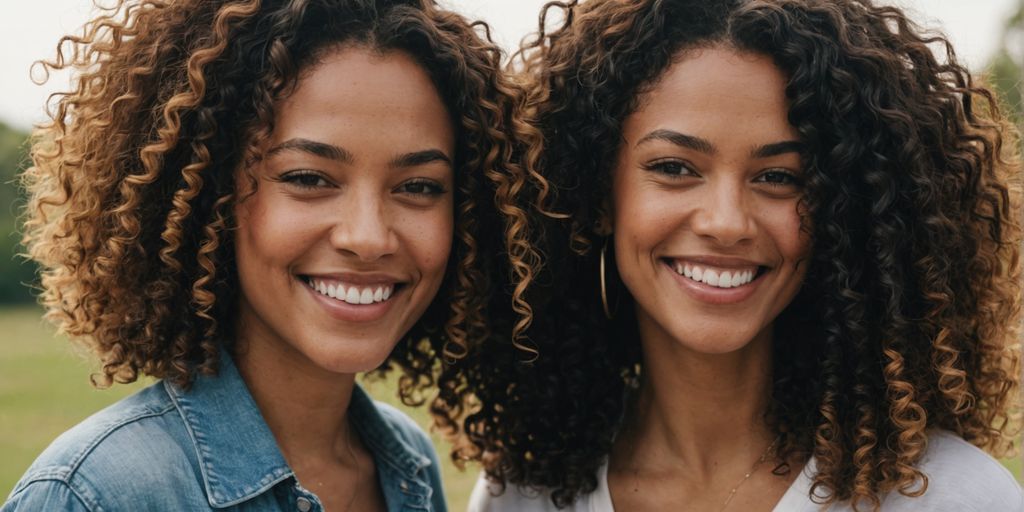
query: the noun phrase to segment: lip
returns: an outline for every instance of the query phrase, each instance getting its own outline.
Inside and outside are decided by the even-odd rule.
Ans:
[[[680,285],[686,293],[697,301],[713,305],[729,305],[741,303],[753,295],[763,281],[763,277],[771,269],[766,269],[757,273],[751,282],[737,287],[729,288],[721,288],[698,282],[677,273],[666,260],[662,259],[660,263],[663,267]],[[709,266],[715,266],[725,268],[738,268],[754,266],[765,267],[745,260],[726,258],[704,258],[699,260],[694,258],[677,258],[677,260],[683,260],[694,263],[702,263]]]
[[[369,273],[342,271],[340,272],[319,272],[315,273],[299,272],[295,273],[300,279],[304,277],[324,280],[339,281],[350,284],[361,285],[367,285],[404,284],[409,280],[391,274],[376,272],[367,272]]]
[[[695,255],[693,256],[666,256],[664,259],[674,260],[715,267],[728,268],[745,268],[754,266],[759,267],[771,267],[765,263],[741,258],[703,255]]]
[[[303,287],[316,303],[320,305],[331,318],[342,321],[356,323],[372,322],[378,320],[387,314],[396,302],[396,299],[404,293],[407,287],[401,282],[397,282],[392,279],[382,279],[378,276],[363,276],[362,280],[353,279],[354,274],[346,274],[344,278],[339,274],[329,274],[333,276],[340,276],[328,278],[326,274],[306,274],[294,276],[296,280]],[[307,280],[308,276],[318,279],[336,279],[354,284],[367,285],[390,283],[395,283],[394,291],[388,300],[367,304],[355,305],[323,295],[312,287]]]

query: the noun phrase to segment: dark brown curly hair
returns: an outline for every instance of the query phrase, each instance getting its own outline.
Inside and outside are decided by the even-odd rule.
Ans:
[[[274,103],[291,93],[299,77],[329,49],[352,43],[378,51],[400,50],[409,53],[427,70],[454,120],[456,134],[455,177],[456,232],[444,284],[426,314],[399,343],[381,372],[396,364],[403,370],[398,393],[407,404],[423,403],[425,390],[441,379],[442,399],[449,413],[457,416],[466,391],[439,376],[440,359],[456,360],[493,330],[514,341],[532,318],[523,294],[540,261],[526,237],[528,212],[519,204],[543,203],[544,183],[525,163],[537,161],[539,132],[522,120],[520,97],[502,69],[502,53],[489,39],[486,25],[471,23],[424,0],[122,0],[76,35],[62,38],[54,61],[41,63],[45,72],[70,68],[79,72],[73,90],[56,95],[50,122],[36,129],[32,151],[34,165],[22,176],[31,198],[25,216],[25,243],[42,268],[41,302],[60,329],[98,354],[103,372],[94,376],[97,385],[135,381],[141,373],[187,387],[197,373],[214,373],[218,362],[218,344],[232,344],[239,285],[233,256],[233,206],[239,199],[233,170],[261,158],[260,147],[274,128]]]
[[[492,342],[465,360],[483,370],[466,374],[480,404],[465,422],[469,443],[460,454],[482,460],[489,477],[501,482],[547,490],[558,507],[595,488],[597,469],[606,459],[643,369],[631,301],[625,288],[615,321],[605,320],[600,303],[597,260],[603,241],[601,224],[624,119],[637,108],[638,99],[686,52],[719,45],[769,56],[787,76],[788,118],[804,142],[805,192],[801,207],[813,241],[813,256],[802,291],[776,321],[773,385],[765,421],[779,435],[778,461],[817,458],[814,491],[829,503],[849,499],[855,507],[877,509],[880,495],[894,490],[913,497],[926,491],[927,477],[915,466],[925,452],[928,428],[946,429],[999,456],[1013,447],[1019,376],[1021,189],[1015,133],[1006,123],[991,92],[974,81],[943,36],[923,33],[898,9],[862,0],[592,0],[581,4],[550,2],[540,20],[541,33],[523,49],[529,103],[546,143],[540,166],[557,194],[554,207],[572,216],[567,222],[548,221],[534,234],[548,265],[533,287],[534,324],[526,333],[538,353],[525,365],[523,352],[506,343]],[[545,18],[562,13],[563,24],[546,30]]]

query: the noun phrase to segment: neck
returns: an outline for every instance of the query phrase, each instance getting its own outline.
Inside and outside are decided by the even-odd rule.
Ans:
[[[239,371],[286,459],[293,465],[305,465],[315,460],[349,460],[355,433],[350,431],[347,412],[355,384],[355,375],[329,372],[317,366],[304,355],[286,344],[255,333],[240,333],[235,358]]]
[[[640,329],[644,356],[643,380],[628,421],[616,442],[613,462],[641,464],[654,470],[684,467],[708,479],[730,464],[746,469],[763,454],[774,438],[764,420],[771,387],[771,341],[770,328],[739,350],[723,354],[711,354],[695,352],[664,336],[650,335],[642,325]]]

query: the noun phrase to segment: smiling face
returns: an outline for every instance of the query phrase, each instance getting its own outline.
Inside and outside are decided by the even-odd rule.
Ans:
[[[357,46],[331,51],[300,79],[294,92],[275,107],[275,127],[266,147],[265,158],[249,170],[258,184],[237,207],[236,257],[241,289],[239,339],[283,357],[309,362],[329,372],[348,373],[371,370],[383,362],[399,339],[413,326],[434,298],[442,282],[453,236],[453,184],[454,135],[450,117],[429,76],[409,55],[399,52],[378,53]],[[249,181],[239,174],[240,187]]]
[[[787,123],[786,78],[768,57],[719,48],[694,51],[672,65],[641,99],[640,108],[623,122],[623,140],[613,178],[613,223],[615,252],[620,276],[636,301],[638,324],[646,344],[653,337],[699,353],[727,353],[743,348],[756,339],[770,340],[772,322],[797,294],[805,274],[810,244],[798,213],[802,176],[798,137],[793,127]]]

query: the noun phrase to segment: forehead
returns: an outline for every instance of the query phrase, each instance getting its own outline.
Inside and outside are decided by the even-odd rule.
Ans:
[[[297,137],[336,143],[358,153],[360,143],[371,139],[387,140],[396,145],[427,146],[449,149],[453,143],[453,129],[446,107],[427,71],[412,56],[400,51],[380,52],[359,46],[348,46],[329,51],[301,75],[294,91],[275,106],[275,139]]]
[[[761,143],[785,139],[796,139],[796,132],[788,122],[788,101],[785,94],[787,78],[768,56],[719,47],[686,51],[681,54],[658,79],[641,94],[637,111],[628,117],[623,125],[627,138],[634,132],[662,128],[674,130],[711,139],[725,139],[752,138]]]

